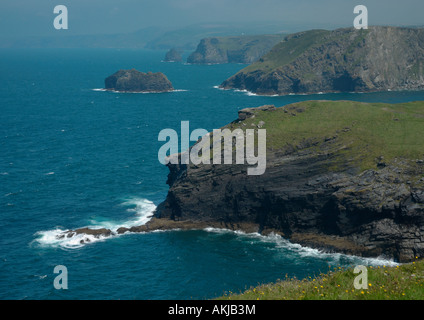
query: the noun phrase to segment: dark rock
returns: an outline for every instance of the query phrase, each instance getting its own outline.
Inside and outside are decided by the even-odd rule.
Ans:
[[[385,165],[361,171],[355,163],[347,160],[338,151],[334,138],[321,140],[318,154],[316,142],[306,140],[293,149],[267,151],[267,167],[264,175],[252,176],[246,175],[247,165],[180,165],[168,164],[169,172],[167,183],[170,187],[166,200],[158,206],[154,217],[143,229],[148,230],[158,226],[165,228],[177,225],[181,228],[213,226],[228,226],[260,232],[272,230],[297,243],[335,251],[364,256],[382,256],[402,262],[412,261],[416,256],[424,258],[424,197],[423,186],[416,180],[424,174],[424,167],[404,159],[385,160]],[[240,111],[238,123],[258,113],[254,108]],[[274,110],[269,105],[261,110]],[[338,170],[328,170],[335,165]],[[385,158],[378,157],[379,162]],[[284,107],[290,110],[295,107]]]
[[[112,235],[113,234],[111,230],[104,228],[97,229],[93,229],[86,227],[84,228],[77,229],[75,230],[71,230],[66,232],[68,238],[72,237],[76,235],[82,234],[91,235],[97,238],[101,237],[102,236],[107,237]],[[88,239],[84,240],[87,241],[87,240]]]
[[[120,70],[112,75],[105,79],[105,88],[109,90],[119,91],[124,92],[166,92],[173,91],[174,89],[171,83],[164,74],[159,72],[155,73],[150,72],[146,73],[140,72],[134,69],[129,70]]]

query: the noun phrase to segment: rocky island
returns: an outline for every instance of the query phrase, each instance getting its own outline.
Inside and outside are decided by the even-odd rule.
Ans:
[[[170,170],[167,182],[170,187],[166,199],[158,206],[153,218],[145,225],[128,228],[122,227],[117,230],[118,235],[128,232],[145,232],[161,229],[196,229],[210,227],[224,228],[264,234],[275,233],[295,243],[330,251],[370,257],[385,256],[401,263],[424,257],[424,142],[422,136],[424,125],[424,101],[399,104],[374,103],[370,104],[348,101],[306,101],[278,108],[270,106],[240,110],[238,119],[224,127],[230,129],[263,128],[267,130],[267,167],[264,174],[255,176],[246,174],[246,165],[167,164]],[[109,230],[100,229],[92,232],[106,236],[110,234]],[[67,233],[86,232],[86,228]]]
[[[289,35],[281,42],[274,46],[270,52],[262,57],[256,62],[242,70],[222,83],[220,88],[247,90],[257,94],[268,95],[303,94],[338,92],[372,92],[394,90],[419,90],[424,89],[424,28],[371,27],[367,30],[357,30],[353,28],[345,28],[332,31],[322,30],[313,30]]]
[[[122,92],[169,92],[174,90],[172,84],[164,74],[160,72],[154,73],[150,72],[144,73],[133,69],[129,70],[120,70],[105,79],[105,89],[110,90]]]
[[[284,39],[284,36],[280,34],[274,35],[247,35],[235,37],[217,37],[205,38],[201,40],[196,49],[187,59],[187,63],[196,64],[212,64],[235,63],[239,63],[248,64],[252,63],[268,52],[276,44]]]
[[[174,48],[171,48],[166,54],[164,60],[164,62],[182,62],[183,58],[182,60],[181,52],[178,50]]]

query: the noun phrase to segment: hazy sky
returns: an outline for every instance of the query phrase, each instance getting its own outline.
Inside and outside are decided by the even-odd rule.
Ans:
[[[354,20],[353,7],[360,4],[367,6],[369,11],[369,24],[402,25],[424,25],[424,0],[263,0],[85,0],[0,0],[0,25],[1,35],[44,35],[56,32],[67,32],[71,34],[85,34],[130,32],[147,26],[164,26],[172,28],[176,28],[202,22],[215,23],[226,23],[230,22],[255,24],[266,21],[301,24],[305,22],[309,24],[316,23],[318,28],[324,25],[335,26],[350,26]],[[69,12],[69,30],[56,31],[53,27],[53,21],[54,17],[53,8],[57,5],[66,5]]]

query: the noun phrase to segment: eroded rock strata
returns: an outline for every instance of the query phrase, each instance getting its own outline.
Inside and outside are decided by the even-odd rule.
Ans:
[[[363,256],[383,256],[405,262],[424,255],[424,165],[422,159],[392,158],[386,162],[382,157],[375,158],[375,165],[366,170],[360,169],[361,159],[349,154],[349,137],[355,125],[351,127],[342,126],[331,135],[309,140],[303,140],[297,145],[288,145],[280,150],[268,148],[266,173],[258,176],[247,176],[245,165],[168,165],[170,171],[167,182],[170,186],[167,198],[158,208],[151,226],[166,225],[197,227],[210,226],[264,233],[275,232],[294,242],[314,247]],[[262,108],[260,112],[265,113],[283,112],[287,117],[281,121],[289,121],[305,112],[301,104],[280,108]],[[254,114],[253,109],[241,110],[237,126],[250,127],[252,122],[258,124],[264,118]],[[419,110],[424,111],[424,103]]]
[[[146,225],[119,229],[117,233],[178,229],[200,229],[208,227],[222,228],[267,234],[273,232],[293,242],[326,250],[371,257],[383,256],[401,262],[407,262],[424,255],[424,142],[416,134],[416,128],[424,127],[424,103],[420,102],[396,105],[384,104],[370,104],[342,101],[309,101],[278,108],[268,106],[240,110],[238,119],[225,127],[230,129],[267,128],[267,168],[263,175],[247,175],[247,165],[201,165],[168,164],[169,172],[167,183],[170,187],[166,199],[158,206],[153,218]],[[403,141],[406,147],[402,148],[398,141]],[[107,230],[97,231],[105,235]]]

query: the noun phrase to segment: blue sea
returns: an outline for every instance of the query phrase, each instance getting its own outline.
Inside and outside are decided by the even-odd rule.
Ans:
[[[168,169],[158,161],[158,150],[164,142],[157,141],[161,129],[171,128],[179,132],[181,121],[189,121],[191,130],[199,128],[210,130],[221,127],[237,118],[238,109],[269,104],[280,106],[299,101],[317,99],[396,103],[424,99],[424,92],[391,92],[367,94],[332,94],[265,97],[239,91],[216,89],[218,84],[245,66],[240,64],[210,65],[195,65],[162,62],[165,51],[97,49],[4,49],[0,55],[0,299],[207,299],[217,297],[229,292],[238,292],[255,285],[289,277],[306,278],[339,266],[392,264],[384,259],[367,259],[339,254],[331,254],[293,244],[279,237],[211,229],[187,231],[167,231],[115,236],[81,244],[78,238],[57,239],[57,235],[66,230],[84,227],[105,227],[115,230],[121,226],[139,225],[145,223],[158,204],[165,199],[168,188],[166,184]],[[165,73],[176,89],[169,93],[119,93],[102,91],[105,78],[118,70],[132,68],[139,70]],[[54,288],[54,268],[59,265],[66,266],[68,274],[68,290]]]

